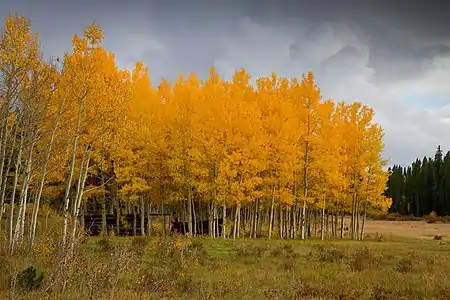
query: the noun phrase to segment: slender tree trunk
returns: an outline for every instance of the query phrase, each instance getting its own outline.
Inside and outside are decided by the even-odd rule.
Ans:
[[[140,215],[141,225],[140,223],[141,231],[141,236],[145,236],[146,235],[145,230],[145,209],[144,196],[142,195],[140,195]]]
[[[12,137],[13,138],[11,150],[6,168],[6,172],[4,174],[5,165],[7,144],[9,136],[7,128],[7,116],[4,116],[4,120],[2,130],[1,142],[0,173],[0,185],[1,189],[0,210],[0,220],[2,219],[4,211],[4,205],[7,177],[9,172],[13,154],[15,149],[15,145],[18,125],[14,125],[14,133]]]
[[[286,228],[287,238],[290,239],[292,238],[292,228],[291,224],[292,224],[291,216],[292,216],[291,212],[292,208],[291,206],[287,206],[286,209]]]
[[[199,214],[199,218],[200,222],[198,222],[198,226],[201,227],[198,229],[201,236],[202,235],[204,234],[204,227],[203,223],[204,217],[204,206],[199,201],[198,210]]]
[[[107,235],[107,226],[106,213],[107,215],[106,208],[106,190],[105,183],[104,174],[103,170],[99,169],[100,179],[102,188],[104,189],[104,194],[103,192],[101,196],[101,209],[102,223],[101,232],[102,230],[102,235]]]
[[[273,224],[274,214],[274,210],[275,192],[275,186],[273,186],[272,189],[271,201],[270,210],[269,224],[268,233],[268,239],[271,239],[272,235]]]
[[[66,252],[66,244],[67,234],[69,207],[70,199],[69,197],[72,183],[72,179],[74,171],[75,165],[77,148],[80,131],[81,125],[81,120],[83,109],[83,99],[80,99],[78,105],[78,113],[74,136],[72,141],[71,158],[68,172],[66,182],[66,187],[63,199],[63,216],[62,225],[61,244],[61,248],[64,256]]]
[[[136,207],[137,206],[133,205],[133,236],[137,236],[137,212]]]
[[[325,209],[326,203],[325,196],[323,200],[323,205],[321,217],[321,240],[324,240],[325,228]]]
[[[192,204],[192,190],[190,186],[188,186],[187,192],[188,196],[187,201],[188,222],[188,235],[192,236],[193,234],[193,220],[192,209],[193,211]]]
[[[366,204],[364,204],[362,219],[361,232],[360,236],[360,240],[363,240],[364,238],[364,231],[366,216]]]
[[[82,163],[80,166],[80,175],[78,180],[76,196],[74,200],[74,204],[71,219],[72,219],[71,224],[71,232],[69,250],[69,254],[72,255],[73,253],[76,239],[76,235],[77,221],[79,215],[82,199],[84,193],[84,189],[91,157],[90,151],[91,145],[88,144],[85,149],[83,154]]]
[[[216,202],[214,202],[214,207],[215,229],[215,236],[213,237],[219,237],[220,235],[219,221],[218,208],[218,203]]]
[[[308,209],[307,212],[308,217],[307,220],[307,237],[311,237],[312,236],[311,233],[311,224],[314,212],[312,209]]]
[[[305,221],[306,221],[305,218],[302,218],[301,231],[301,239],[304,240],[306,238],[305,233],[305,224],[306,226]],[[306,201],[303,201],[302,211],[302,215],[305,216],[306,214]],[[307,193],[306,191],[305,194]]]
[[[224,200],[223,204],[223,208],[222,206],[223,212],[223,219],[222,232],[222,236],[225,240],[226,236],[226,219],[227,215],[226,217],[227,210],[226,203]]]
[[[121,211],[120,202],[116,195],[115,200],[116,198],[116,229],[117,235],[120,235],[120,225]]]
[[[22,186],[20,194],[18,214],[15,227],[14,234],[11,251],[14,251],[14,247],[21,241],[23,241],[23,235],[20,234],[24,232],[21,227],[24,226],[24,221],[26,210],[26,206],[28,194],[27,195],[29,184],[29,182],[31,175],[32,157],[34,145],[34,141],[30,147],[28,155],[26,159],[25,168],[23,174]]]
[[[151,236],[152,232],[152,225],[151,218],[152,202],[150,198],[148,202],[147,217],[147,230],[148,236]]]
[[[217,231],[216,224],[216,220],[215,207],[214,200],[212,200],[210,204],[210,210],[211,220],[211,224],[212,224],[210,228],[211,233],[211,237],[215,238],[217,235],[216,236]]]
[[[2,119],[2,124],[0,142],[0,187],[4,186],[3,185],[3,181],[7,181],[7,172],[3,177],[4,167],[5,167],[6,153],[7,143],[9,139],[8,132],[7,120],[8,120],[7,116],[2,116],[3,120]],[[4,198],[2,198],[0,202],[0,220],[2,219],[4,206]]]
[[[361,212],[357,211],[356,218],[356,234],[355,239],[358,240],[359,240],[360,236],[360,213]]]
[[[10,203],[9,229],[9,249],[11,254],[13,253],[14,249],[13,250],[14,245],[13,242],[14,238],[13,233],[14,213],[15,199],[18,181],[21,163],[21,159],[23,149],[24,137],[23,132],[22,132],[17,156],[15,166],[15,170],[12,189],[12,193]]]
[[[246,231],[247,233],[248,216],[248,208],[246,207],[244,207],[242,211],[243,216],[242,217],[242,228],[243,234],[245,237]]]
[[[163,235],[166,236],[166,219],[164,214],[165,212],[164,198],[162,198],[161,208],[161,212],[163,215]],[[186,233],[186,230],[185,231]]]
[[[340,234],[340,238],[343,239],[344,235],[344,212],[342,212],[341,215],[341,221]]]
[[[254,211],[255,211],[254,207],[256,204],[257,203],[253,202],[250,207],[249,210],[249,238],[253,238],[254,224],[254,218],[255,216]]]
[[[60,122],[60,121],[64,107],[65,101],[62,101],[59,107],[59,110],[56,117],[52,130],[49,143],[48,142],[45,157],[42,168],[38,189],[33,208],[30,232],[30,249],[34,245],[35,241],[36,233],[36,227],[39,209],[40,207],[40,202],[47,173],[47,170],[53,148],[56,135]]]
[[[233,234],[233,239],[236,239],[237,234],[238,220],[238,215],[239,211],[236,206],[234,217]],[[239,204],[236,205],[239,206]]]
[[[258,199],[256,199],[255,204],[254,214],[253,223],[253,238],[256,238],[257,236],[257,231],[258,215],[258,211],[259,207],[258,206],[259,202]]]
[[[352,198],[352,209],[351,228],[351,239],[356,240],[357,238],[357,204],[356,193],[353,193]]]
[[[284,238],[283,225],[283,209],[281,200],[280,198],[279,209],[278,208],[279,214],[279,231],[280,239],[282,239]]]
[[[317,237],[317,216],[318,214],[317,210],[314,210],[313,213],[314,219],[313,228],[314,232],[314,236]]]
[[[215,228],[214,215],[213,202],[211,201],[209,202],[208,203],[208,216],[209,232],[209,236],[212,237],[216,237],[214,236]]]
[[[191,197],[192,204],[192,208],[193,224],[193,236],[196,236],[198,234],[197,217],[195,206],[195,204],[194,197]]]
[[[330,223],[331,229],[330,227],[331,232],[329,233],[329,237],[332,238],[336,237],[337,233],[336,232],[335,213],[332,211],[331,210],[330,217]]]
[[[303,195],[305,199],[304,198],[303,205],[303,215],[305,215],[306,211],[306,199],[308,196],[308,187],[309,189],[308,183],[309,185],[308,179],[309,173],[308,175],[309,167],[309,142],[307,139],[305,145],[305,150],[303,180]],[[304,219],[302,220],[301,229],[301,239],[304,240],[305,238],[305,226]],[[310,133],[310,121],[309,108],[308,110],[307,131],[307,135],[309,139]]]
[[[87,233],[85,231],[85,217],[86,207],[86,203],[82,203],[82,206],[80,212],[80,226],[83,232],[83,234]]]
[[[241,215],[241,205],[239,202],[238,204],[237,211],[238,209],[237,215],[238,219],[237,220],[237,238],[241,237],[240,236],[240,231]]]

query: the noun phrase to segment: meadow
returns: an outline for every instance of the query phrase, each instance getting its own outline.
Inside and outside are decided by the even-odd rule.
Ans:
[[[14,256],[1,255],[0,299],[450,299],[450,281],[447,276],[450,265],[450,245],[445,240],[450,234],[450,224],[440,222],[367,220],[366,238],[362,241],[334,239],[322,241],[314,238],[303,241],[260,238],[225,239],[221,238],[174,236],[165,237],[159,234],[151,237],[81,237],[77,245],[75,260],[68,262],[66,277],[61,277],[61,267],[58,263],[57,234],[49,235],[36,245],[32,254],[18,251]],[[23,276],[26,267],[28,274]]]

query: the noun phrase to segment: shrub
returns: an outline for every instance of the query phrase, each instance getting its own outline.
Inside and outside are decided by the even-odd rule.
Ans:
[[[395,268],[396,271],[401,273],[405,273],[413,271],[414,267],[414,265],[412,259],[409,257],[404,257],[399,260]]]
[[[20,289],[30,291],[38,289],[42,284],[44,278],[44,274],[42,272],[38,272],[34,267],[30,266],[19,273],[17,277],[17,285]]]
[[[372,269],[379,265],[379,261],[380,260],[375,257],[370,249],[366,247],[358,249],[353,253],[349,263],[350,268],[355,271],[362,271],[368,269]]]
[[[429,212],[431,213],[426,217],[427,223],[436,223],[438,218],[437,213],[435,211],[431,211],[433,212]]]
[[[110,237],[106,236],[104,237],[103,237],[95,243],[100,247],[100,249],[103,251],[108,252],[106,251],[111,251],[113,248],[113,244]]]
[[[328,262],[330,263],[343,260],[346,257],[344,252],[340,249],[333,245],[329,246],[328,246],[321,245],[317,246],[318,259],[323,262]]]
[[[131,244],[131,249],[135,251],[140,254],[143,254],[148,246],[150,242],[150,240],[148,237],[144,236],[137,236],[133,238]]]
[[[440,235],[435,235],[434,238],[434,240],[441,240],[444,238]]]
[[[237,254],[240,256],[251,256],[262,257],[267,250],[267,248],[259,245],[246,244],[242,244],[237,250]]]

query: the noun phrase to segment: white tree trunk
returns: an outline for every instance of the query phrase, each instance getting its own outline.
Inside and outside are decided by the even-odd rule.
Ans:
[[[324,240],[325,221],[325,207],[326,203],[325,196],[323,200],[323,205],[321,217],[321,240]]]
[[[21,158],[23,149],[24,137],[22,132],[21,136],[20,143],[16,160],[15,166],[15,170],[13,182],[11,199],[10,204],[9,228],[9,248],[11,255],[13,252],[13,239],[14,241],[13,233],[14,213],[15,199],[19,174],[21,163]]]
[[[272,193],[270,209],[269,223],[268,234],[268,239],[271,239],[273,227],[274,211],[275,193],[274,194],[275,185],[272,189]]]
[[[78,142],[81,124],[81,120],[83,107],[82,98],[79,102],[79,107],[76,126],[74,135],[72,143],[72,148],[71,159],[69,167],[69,171],[67,176],[65,193],[63,200],[63,215],[62,224],[61,243],[61,247],[63,255],[65,254],[66,250],[67,229],[68,225],[68,210],[70,201],[69,197],[72,183],[72,179],[74,171],[76,156]]]
[[[142,195],[140,195],[140,210],[141,228],[141,236],[145,236],[146,235],[145,230],[145,207],[144,196]]]
[[[59,125],[64,105],[64,100],[61,104],[54,124],[52,130],[49,143],[47,144],[47,148],[44,161],[42,168],[38,189],[34,203],[31,223],[29,235],[30,244],[30,248],[32,247],[35,241],[36,233],[36,229],[37,221],[41,198],[46,177],[47,169],[50,159],[53,148],[54,142]]]
[[[83,155],[82,163],[80,166],[80,175],[77,190],[76,196],[74,201],[74,205],[72,215],[71,230],[71,234],[69,250],[69,254],[72,254],[73,252],[76,239],[76,234],[77,218],[78,218],[82,200],[86,180],[90,161],[90,145],[88,145]]]
[[[32,157],[34,145],[34,141],[29,150],[28,156],[26,160],[26,167],[25,167],[19,203],[19,209],[14,232],[11,251],[14,251],[14,247],[20,242],[18,241],[22,239],[21,233],[23,233],[22,226],[24,223],[23,221],[25,217],[26,209],[26,205],[28,193],[29,180],[31,175]]]
[[[222,232],[222,236],[225,240],[226,236],[226,209],[227,211],[226,207],[226,203],[224,200],[223,204],[223,208],[222,206],[223,212],[223,219]]]
[[[4,210],[4,202],[6,193],[7,179],[7,174],[10,174],[9,173],[13,159],[13,155],[15,151],[16,147],[17,133],[18,129],[18,125],[16,123],[14,133],[12,137],[12,146],[9,155],[8,164],[7,162],[6,171],[4,177],[5,177],[3,181],[2,182],[1,188],[0,205],[0,220],[3,216]]]

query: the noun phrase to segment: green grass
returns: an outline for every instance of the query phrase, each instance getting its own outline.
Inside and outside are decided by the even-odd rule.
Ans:
[[[44,272],[45,276],[43,286],[33,292],[22,293],[18,287],[14,291],[17,299],[215,299],[450,299],[450,280],[447,275],[450,268],[450,245],[442,241],[429,240],[425,241],[396,239],[389,242],[335,240],[331,241],[309,240],[278,240],[250,239],[230,240],[206,238],[180,239],[181,246],[170,239],[156,238],[90,238],[81,245],[76,260],[72,262],[65,292],[61,293],[61,279],[57,279],[55,268],[51,263],[52,255],[45,258],[36,256],[25,259],[18,256],[3,260],[17,271],[32,265]],[[3,272],[0,299],[7,299],[11,294],[11,289],[6,285],[8,272]]]

